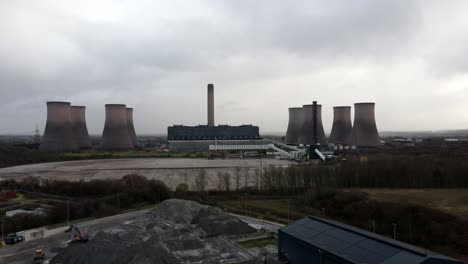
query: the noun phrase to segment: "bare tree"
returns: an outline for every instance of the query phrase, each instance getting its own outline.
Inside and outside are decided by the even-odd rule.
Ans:
[[[235,178],[236,190],[239,190],[240,186],[241,173],[242,167],[235,167]]]
[[[218,172],[217,176],[218,180],[218,189],[221,191],[229,191],[231,186],[230,178],[231,178],[229,173],[225,172],[227,173]]]
[[[199,171],[198,169],[198,174],[196,175],[195,184],[195,190],[204,192],[206,188],[208,183],[207,178],[207,174],[205,169],[200,169]]]

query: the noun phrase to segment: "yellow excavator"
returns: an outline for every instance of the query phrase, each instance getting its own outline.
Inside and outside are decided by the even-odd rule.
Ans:
[[[39,248],[35,250],[34,261],[34,263],[43,263],[45,257],[45,253],[43,249],[41,248]]]
[[[65,232],[73,232],[73,237],[72,241],[81,242],[87,242],[88,240],[88,234],[84,232],[83,232],[76,226],[72,224],[70,226]]]

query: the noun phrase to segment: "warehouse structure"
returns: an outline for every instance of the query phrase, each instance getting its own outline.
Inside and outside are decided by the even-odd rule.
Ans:
[[[321,145],[326,145],[327,141],[324,130],[322,122],[322,116],[321,105],[317,105],[317,111],[315,114],[313,104],[309,105],[303,105],[303,114],[304,120],[299,139],[299,143],[302,144],[311,145],[315,144],[314,139],[314,124],[313,119],[315,115],[317,119],[316,122],[317,142]]]
[[[352,131],[351,141],[352,145],[360,147],[375,147],[380,145],[380,139],[376,124],[375,117],[375,103],[356,103],[354,110],[354,123]]]
[[[304,120],[303,109],[302,107],[292,107],[288,109],[289,111],[289,119],[288,126],[285,139],[286,144],[297,145],[299,144],[299,138],[301,134],[301,131]]]
[[[72,130],[71,119],[71,113],[70,102],[51,101],[47,103],[47,118],[46,125],[43,136],[41,140],[40,146],[40,150],[45,151],[55,151],[57,152],[74,151],[78,149],[77,143],[74,139]]]
[[[71,122],[73,138],[77,145],[79,149],[88,149],[92,147],[91,141],[89,136],[87,127],[86,122],[85,112],[86,108],[83,106],[71,106]]]
[[[134,126],[133,119],[133,108],[126,108],[126,119],[128,131],[130,138],[131,142],[134,148],[137,144],[137,138]]]
[[[133,146],[129,132],[127,124],[127,115],[126,106],[123,104],[106,104],[105,107],[106,112],[105,123],[101,143],[101,147],[106,150],[127,150],[133,148]]]
[[[336,145],[350,145],[351,141],[352,126],[351,119],[351,106],[337,106],[333,108],[334,112],[333,124],[329,140],[332,143]]]
[[[409,264],[418,264],[422,263],[433,264],[462,264],[463,262],[401,242],[394,240],[357,228],[341,223],[335,221],[309,216],[295,222],[278,230],[278,250],[280,257],[287,259],[294,264],[311,264],[315,263],[346,264],[398,264],[402,263]]]

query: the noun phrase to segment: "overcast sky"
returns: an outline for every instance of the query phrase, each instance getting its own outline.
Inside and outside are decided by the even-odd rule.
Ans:
[[[87,107],[87,120],[90,133],[101,134],[104,122],[104,103],[123,103],[134,108],[134,119],[137,133],[166,133],[168,125],[177,124],[193,125],[206,123],[206,84],[215,83],[215,120],[217,124],[254,124],[260,126],[261,132],[285,132],[288,120],[288,107],[310,104],[314,99],[323,105],[323,121],[327,134],[331,129],[334,106],[366,101],[376,101],[376,118],[380,131],[462,129],[468,127],[468,1],[359,0],[295,1],[274,0],[146,1],[46,1],[0,1],[0,134],[33,132],[36,123],[44,130],[46,118],[46,100],[63,100]]]

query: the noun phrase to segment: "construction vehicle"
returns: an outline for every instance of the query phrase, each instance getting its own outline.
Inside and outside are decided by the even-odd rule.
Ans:
[[[73,232],[73,234],[72,241],[79,242],[87,242],[88,240],[88,234],[84,232],[83,232],[76,226],[72,224],[70,226],[65,232]]]
[[[35,250],[34,261],[34,263],[43,263],[43,261],[45,257],[45,253],[43,249],[41,248],[39,248]]]

